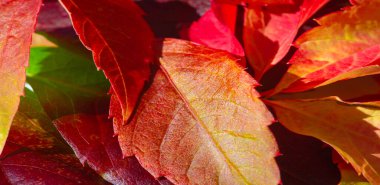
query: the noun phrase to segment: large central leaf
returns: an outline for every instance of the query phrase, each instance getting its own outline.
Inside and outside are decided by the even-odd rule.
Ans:
[[[41,4],[41,0],[31,0],[27,1],[15,0],[1,0],[0,4],[0,80],[0,153],[1,153],[7,137],[12,120],[18,108],[20,95],[22,95],[25,83],[25,68],[28,64],[29,52],[29,48],[31,44],[31,39],[38,11]]]
[[[143,97],[138,110],[131,124],[122,126],[120,122],[116,121],[116,127],[122,149],[125,155],[135,155],[144,167],[156,177],[165,176],[174,183],[183,184],[277,184],[279,180],[279,171],[274,159],[277,149],[274,139],[267,126],[273,122],[273,117],[258,97],[259,95],[255,90],[256,81],[236,63],[237,58],[223,51],[211,49],[180,40],[166,40],[163,45],[162,56],[160,60],[161,65],[150,88]]]

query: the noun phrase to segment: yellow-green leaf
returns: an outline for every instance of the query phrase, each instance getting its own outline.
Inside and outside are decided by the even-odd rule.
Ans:
[[[29,55],[29,51],[31,43],[31,39],[38,12],[41,4],[41,0],[2,0],[0,3],[0,103],[0,154],[3,148],[14,116],[17,110],[20,101],[20,97],[23,93],[25,82],[25,68],[28,64]]]
[[[363,174],[366,179],[373,184],[380,184],[380,102],[354,103],[343,102],[338,97],[328,97],[330,98],[297,100],[279,100],[267,101],[273,107],[280,122],[289,129],[297,133],[315,137],[329,144],[347,161],[352,164],[355,169],[358,173]]]

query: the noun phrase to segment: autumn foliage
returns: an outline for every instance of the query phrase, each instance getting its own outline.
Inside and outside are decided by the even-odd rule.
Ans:
[[[243,184],[271,185],[320,184],[380,184],[380,0],[374,0],[171,0],[58,0],[0,0],[0,184],[134,184],[138,185],[157,184],[224,184],[228,185]]]

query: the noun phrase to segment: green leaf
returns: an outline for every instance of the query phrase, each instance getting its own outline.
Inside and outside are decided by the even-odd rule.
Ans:
[[[31,49],[30,66],[27,70],[27,81],[32,87],[49,116],[53,118],[57,118],[64,115],[82,112],[96,111],[96,104],[103,99],[105,99],[107,91],[109,88],[109,83],[101,72],[97,71],[92,61],[84,54],[79,54],[62,47],[34,47]]]

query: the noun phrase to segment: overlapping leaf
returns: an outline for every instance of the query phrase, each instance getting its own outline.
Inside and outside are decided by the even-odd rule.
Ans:
[[[106,116],[94,116],[82,114],[77,114],[79,115],[65,116],[55,121],[56,126],[62,135],[74,150],[77,156],[83,164],[87,162],[89,166],[99,173],[106,180],[114,184],[159,184],[159,182],[153,178],[150,174],[141,167],[135,157],[128,157],[123,159],[122,153],[118,143],[117,138],[113,136],[112,124],[108,121]]]
[[[304,1],[298,1],[294,4],[276,5],[270,5],[265,8],[258,6],[247,9],[245,15],[245,21],[243,38],[244,42],[245,51],[251,65],[255,71],[255,79],[260,80],[265,72],[280,61],[288,52],[297,33],[302,24],[307,20],[329,0],[306,0]]]
[[[368,74],[379,73],[380,51],[380,13],[378,9],[380,2],[376,1],[368,1],[368,2],[350,7],[340,12],[333,13],[318,20],[318,22],[321,26],[315,28],[301,36],[296,42],[296,45],[299,49],[293,57],[290,62],[292,64],[287,72],[276,88],[275,93],[282,91],[285,92],[297,92],[306,90],[340,80],[354,78]]]
[[[29,52],[32,34],[34,31],[34,27],[37,15],[41,4],[41,0],[31,0],[27,1],[15,0],[4,0],[0,2],[0,51],[0,96],[1,100],[0,109],[0,154],[5,143],[12,120],[17,110],[19,103],[19,99],[23,92],[25,81],[25,68],[28,64]]]
[[[95,1],[89,0],[61,0],[62,4],[66,7],[72,19],[74,27],[85,46],[92,50],[95,62],[98,68],[102,69],[107,77],[110,81],[114,91],[121,105],[123,118],[124,120],[128,119],[136,103],[145,82],[149,79],[150,73],[150,63],[152,59],[153,52],[152,48],[153,36],[148,26],[144,21],[142,17],[143,12],[130,0],[115,0],[111,1],[105,0],[99,0]]]
[[[32,86],[34,91],[37,95],[45,110],[51,118],[57,118],[66,115],[81,112],[96,112],[97,104],[102,101],[105,97],[109,88],[109,84],[102,73],[97,71],[95,66],[87,55],[75,52],[69,49],[59,46],[38,46],[47,41],[41,41],[41,43],[34,42],[35,46],[31,48],[30,66],[27,70],[27,81]]]
[[[361,101],[359,102],[367,101],[380,100],[380,75],[369,75],[371,76],[366,76],[353,79],[345,80],[330,84],[307,91],[303,92],[295,93],[284,93],[276,95],[270,98],[277,99],[309,99],[322,98],[332,96],[337,96],[341,99],[345,101]]]
[[[156,177],[164,176],[174,183],[181,184],[277,184],[279,180],[279,172],[274,159],[277,149],[274,138],[267,127],[274,119],[259,98],[254,88],[257,83],[240,67],[236,63],[237,58],[225,52],[178,40],[164,40],[160,61],[161,65],[155,76],[154,82],[144,96],[135,117],[130,125],[117,125],[119,141],[124,154],[128,156],[135,155],[145,169]]]
[[[237,7],[232,5],[228,5],[215,3],[212,3],[211,7],[197,22],[193,23],[189,30],[188,36],[190,40],[210,47],[212,48],[225,50],[240,56],[244,56],[244,50],[235,36],[235,31],[237,11]]]
[[[276,157],[276,161],[279,167],[281,174],[281,181],[283,185],[303,185],[307,184],[314,185],[336,185],[339,181],[339,170],[332,160],[331,152],[331,148],[325,146],[325,144],[314,138],[298,134],[290,131],[284,127],[279,123],[273,123],[270,128],[276,138],[279,148],[279,156]]]
[[[315,137],[329,144],[346,160],[351,163],[357,172],[362,174],[373,184],[379,184],[380,182],[380,129],[380,102],[356,103],[347,103],[342,101],[337,98],[332,97],[330,98],[298,100],[280,100],[268,101],[273,107],[280,122],[292,131],[301,134]]]
[[[13,121],[9,136],[3,152],[0,158],[0,182],[5,185],[10,184],[108,184],[89,168],[83,167],[71,152],[70,148],[62,142],[61,138],[56,133],[50,119],[47,116],[33,92],[26,90],[26,96],[21,99],[20,107]]]

